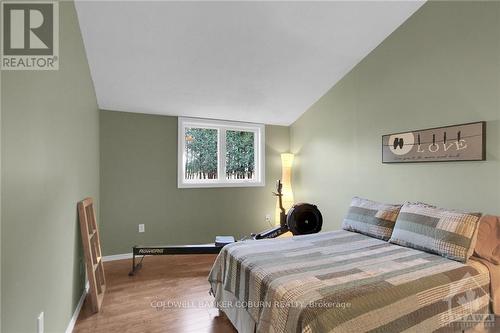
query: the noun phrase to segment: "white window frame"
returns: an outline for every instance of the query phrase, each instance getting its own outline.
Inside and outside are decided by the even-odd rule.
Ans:
[[[261,124],[214,120],[197,118],[179,117],[178,120],[178,188],[199,188],[222,187],[254,187],[265,186],[265,125]],[[186,161],[185,150],[185,129],[192,127],[214,129],[218,129],[218,165],[217,169],[218,175],[218,179],[204,179],[186,180],[184,166]],[[254,141],[255,175],[255,179],[250,180],[246,179],[226,179],[225,170],[226,172],[226,130],[254,132]]]

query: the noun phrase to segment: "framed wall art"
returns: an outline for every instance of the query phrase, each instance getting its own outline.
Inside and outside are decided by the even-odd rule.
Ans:
[[[486,159],[486,121],[478,122],[426,129],[390,134],[382,136],[382,163],[388,163],[440,162],[447,161],[481,161]]]

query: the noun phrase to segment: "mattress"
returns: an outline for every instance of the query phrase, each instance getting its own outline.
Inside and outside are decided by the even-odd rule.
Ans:
[[[487,268],[479,263],[464,264],[429,253],[397,245],[349,231],[340,230],[331,232],[280,239],[237,242],[224,247],[216,260],[209,276],[209,281],[219,309],[225,312],[240,333],[252,332],[404,332],[460,331],[464,325],[470,326],[471,322],[484,320],[490,314],[489,275]]]

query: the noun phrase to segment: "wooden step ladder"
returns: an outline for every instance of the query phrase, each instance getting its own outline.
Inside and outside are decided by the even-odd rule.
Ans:
[[[101,307],[106,286],[104,270],[102,260],[100,241],[92,198],[87,198],[82,201],[78,202],[78,210],[81,234],[87,269],[87,275],[89,282],[89,293],[91,309],[93,313],[99,312]]]

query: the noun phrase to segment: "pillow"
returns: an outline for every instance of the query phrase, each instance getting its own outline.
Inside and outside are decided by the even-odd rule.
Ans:
[[[345,230],[357,232],[373,237],[385,240],[388,240],[391,236],[401,205],[385,204],[357,197],[353,197],[351,204],[347,214],[343,221],[342,228]]]
[[[485,259],[493,263],[493,264],[500,265],[500,216],[484,215],[480,220],[478,229],[477,240],[474,253],[475,256]]]
[[[480,214],[474,213],[466,213],[453,210],[449,210],[426,205],[411,203],[407,202],[402,207],[399,214],[391,237],[389,241],[392,243],[425,251],[437,254],[456,261],[465,262],[472,255],[476,241]]]

